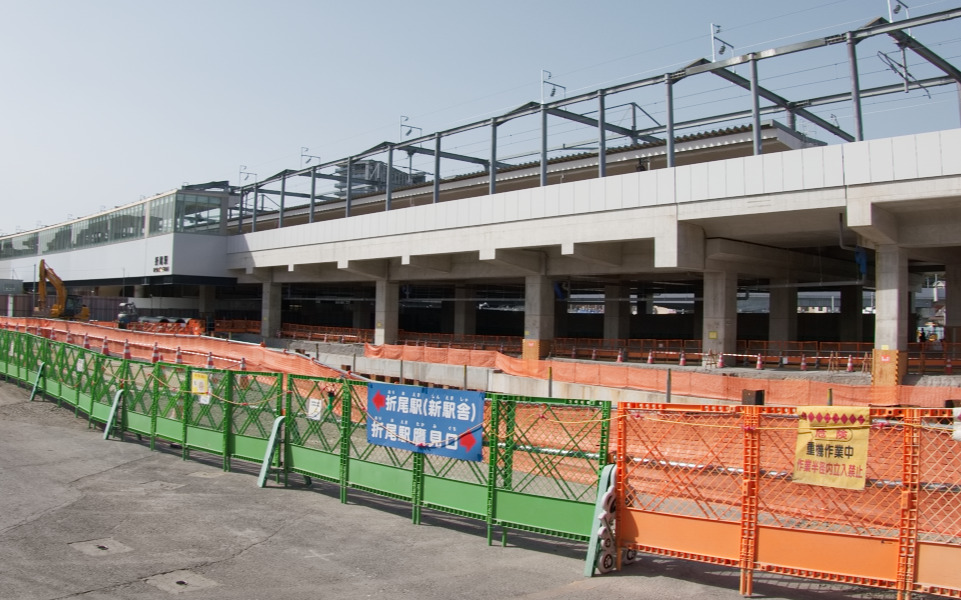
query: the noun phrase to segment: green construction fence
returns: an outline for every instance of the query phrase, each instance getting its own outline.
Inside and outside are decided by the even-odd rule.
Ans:
[[[425,508],[486,522],[488,543],[499,526],[503,543],[510,528],[580,541],[591,539],[599,473],[610,461],[611,406],[608,402],[486,394],[482,462],[469,462],[367,443],[366,383],[354,380],[271,373],[206,369],[170,363],[144,363],[21,332],[0,329],[0,375],[23,382],[61,405],[73,406],[76,416],[85,415],[91,425],[108,425],[107,435],[136,435],[155,448],[158,441],[178,445],[186,461],[194,451],[221,457],[223,470],[231,470],[231,460],[268,464],[285,486],[291,473],[337,485],[343,503],[352,489],[411,503],[413,523],[419,523]],[[283,434],[277,441],[270,435],[276,418],[283,417]]]

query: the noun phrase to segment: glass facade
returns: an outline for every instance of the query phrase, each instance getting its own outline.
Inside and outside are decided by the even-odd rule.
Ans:
[[[150,236],[173,233],[174,229],[175,203],[176,195],[171,194],[151,199],[149,209],[149,226],[148,231]]]
[[[178,191],[71,223],[54,226],[35,231],[0,237],[0,259],[60,252],[159,235],[178,233],[221,234],[221,229],[223,196],[192,192]]]

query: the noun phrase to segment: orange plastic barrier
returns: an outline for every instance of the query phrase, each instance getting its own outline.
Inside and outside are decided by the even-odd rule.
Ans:
[[[128,350],[132,359],[152,361],[155,345],[161,362],[175,363],[179,359],[185,364],[196,366],[235,370],[242,368],[251,371],[300,374],[327,377],[341,377],[341,372],[315,362],[303,355],[270,349],[259,345],[230,341],[218,338],[188,335],[151,333],[117,329],[89,323],[30,318],[0,317],[0,327],[38,335],[62,342],[67,342],[77,345],[83,344],[85,335],[91,349],[99,350],[105,347],[111,355],[122,356]]]
[[[961,457],[952,438],[951,411],[943,409],[871,409],[863,490],[798,483],[794,474],[813,461],[796,460],[798,421],[793,408],[750,406],[688,406],[623,403],[618,409],[616,548],[628,548],[649,553],[730,566],[741,570],[741,594],[751,596],[754,572],[759,570],[808,578],[896,590],[899,598],[907,599],[914,591],[961,597],[961,575],[953,566],[961,557],[961,514],[957,509],[961,485]]]
[[[671,394],[741,403],[744,390],[764,390],[767,404],[794,406],[826,404],[830,395],[834,404],[869,406],[907,406],[942,408],[947,400],[961,399],[961,390],[953,387],[911,386],[882,387],[838,384],[801,379],[771,379],[732,377],[720,373],[712,374],[677,369],[671,372]],[[424,346],[365,345],[365,357],[464,365],[498,369],[510,375],[608,387],[664,392],[667,385],[667,371],[662,369],[640,368],[627,364],[591,363],[544,360],[537,361],[510,357],[494,351],[465,350]]]

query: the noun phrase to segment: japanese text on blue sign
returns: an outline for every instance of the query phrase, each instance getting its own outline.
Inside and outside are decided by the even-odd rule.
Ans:
[[[478,392],[375,383],[369,383],[367,409],[368,413],[367,436],[368,443],[392,447],[422,453],[474,461],[482,461],[482,433],[484,410],[484,393]]]

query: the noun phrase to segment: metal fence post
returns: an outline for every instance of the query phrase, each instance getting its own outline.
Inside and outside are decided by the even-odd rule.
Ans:
[[[898,600],[906,600],[910,597],[916,576],[918,537],[920,474],[921,418],[919,409],[906,409],[904,414],[902,453],[902,477],[900,511],[898,565],[897,580]]]
[[[339,445],[340,455],[340,499],[341,503],[347,503],[347,495],[349,478],[350,448],[350,436],[352,429],[352,424],[351,415],[353,407],[352,396],[349,384],[346,379],[341,379],[341,421]]]
[[[761,406],[755,405],[742,406],[741,420],[743,435],[743,465],[741,511],[740,562],[740,593],[745,596],[751,596],[753,587],[753,571],[756,559],[756,545],[758,513],[758,483],[760,471],[760,452],[761,444],[759,427]]]
[[[221,372],[225,378],[224,400],[222,400],[223,410],[223,471],[230,471],[231,467],[231,455],[234,450],[233,413],[234,392],[235,372],[226,370]]]
[[[497,396],[490,397],[491,411],[489,437],[489,450],[487,514],[486,518],[487,526],[487,544],[492,545],[492,539],[496,499],[497,468],[500,450],[499,438],[500,422],[500,402]]]

